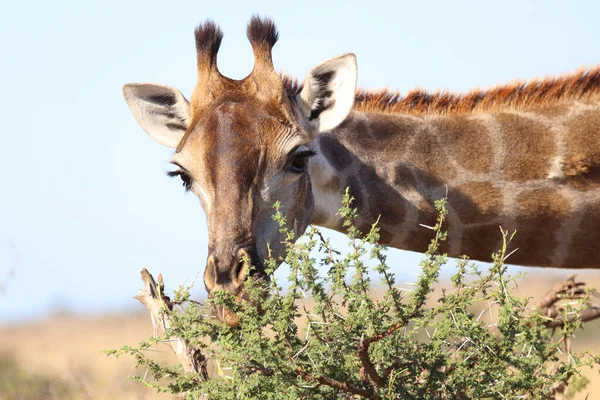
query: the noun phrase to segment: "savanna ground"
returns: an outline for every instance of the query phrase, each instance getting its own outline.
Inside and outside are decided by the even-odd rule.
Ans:
[[[125,344],[134,345],[148,338],[153,333],[149,314],[140,306],[140,311],[135,313],[107,315],[81,315],[57,314],[40,321],[0,327],[0,400],[54,399],[171,399],[172,395],[158,394],[139,383],[125,380],[125,377],[136,372],[133,358],[126,357],[116,358],[105,356],[101,350],[118,348]],[[545,294],[558,282],[568,277],[568,272],[547,275],[540,270],[532,271],[519,285],[518,294],[523,297],[539,298]],[[600,320],[587,323],[572,342],[572,351],[588,350],[594,354],[600,354]],[[590,382],[585,391],[578,395],[576,399],[600,399],[600,370],[582,370]],[[175,359],[167,345],[162,345],[153,354],[156,360],[173,363]],[[600,272],[587,272],[578,275],[579,279],[600,289]],[[136,371],[143,375],[145,371]]]

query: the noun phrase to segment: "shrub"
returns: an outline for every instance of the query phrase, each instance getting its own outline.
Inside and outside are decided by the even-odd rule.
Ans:
[[[285,235],[288,251],[284,261],[291,267],[286,293],[275,279],[248,283],[249,302],[239,305],[225,292],[217,293],[206,305],[190,302],[186,287],[178,289],[172,306],[164,309],[170,314],[171,326],[164,335],[134,347],[125,346],[108,354],[132,354],[139,364],[148,367],[155,383],[136,375],[132,378],[160,391],[182,394],[189,398],[225,399],[242,398],[280,399],[328,399],[367,398],[374,399],[553,398],[570,384],[571,391],[583,390],[585,382],[577,370],[584,365],[592,365],[600,360],[584,354],[572,354],[561,350],[581,323],[576,317],[580,309],[569,303],[562,309],[560,335],[553,335],[547,326],[554,319],[529,306],[530,299],[520,299],[511,292],[520,276],[509,276],[505,262],[513,235],[502,230],[503,246],[493,257],[493,264],[485,271],[464,257],[456,261],[456,268],[447,289],[434,296],[433,287],[447,258],[438,251],[440,243],[447,239],[443,226],[446,214],[446,200],[436,202],[439,218],[431,228],[433,239],[420,265],[422,271],[411,292],[398,289],[386,257],[386,248],[377,243],[379,237],[377,223],[364,235],[352,225],[357,210],[350,208],[351,198],[346,194],[340,212],[347,230],[351,251],[343,257],[314,227],[298,240],[285,228],[286,223],[277,205],[274,218]],[[152,345],[177,337],[203,352],[215,365],[216,371],[209,380],[178,367],[158,365],[146,353]],[[231,308],[240,314],[240,328],[229,328],[210,317],[210,305]],[[376,293],[369,270],[381,278],[382,288]],[[591,290],[579,291],[579,303],[584,304],[589,298]],[[270,274],[278,264],[272,257],[266,264]],[[161,386],[157,381],[166,378],[169,382]],[[493,313],[493,323],[483,320]]]

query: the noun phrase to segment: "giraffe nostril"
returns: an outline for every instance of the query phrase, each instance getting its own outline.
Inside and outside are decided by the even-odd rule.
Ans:
[[[236,281],[240,282],[243,281],[244,277],[242,276],[244,272],[245,265],[245,261],[241,260],[240,260],[237,265],[234,274]]]
[[[248,271],[248,267],[250,262],[250,259],[247,252],[241,249],[238,253],[238,261],[234,271],[233,278],[234,282],[235,282],[239,285],[241,285],[245,279]]]
[[[206,265],[204,275],[204,281],[207,292],[210,293],[215,287],[217,283],[217,278],[218,276],[215,256],[211,254],[208,259]]]

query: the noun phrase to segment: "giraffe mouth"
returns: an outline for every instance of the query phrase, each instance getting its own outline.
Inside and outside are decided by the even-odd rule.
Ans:
[[[214,305],[211,308],[212,315],[220,322],[225,324],[231,327],[238,327],[240,324],[240,318],[238,314],[234,311],[227,307]],[[242,287],[242,289],[234,298],[236,303],[243,303],[242,307],[248,305],[248,296],[246,291]],[[214,296],[209,295],[209,299]]]
[[[233,328],[240,326],[240,318],[238,314],[234,312],[230,309],[225,307],[213,306],[212,311],[213,316],[217,318],[217,320]]]
[[[240,316],[234,311],[227,307],[223,306],[212,305],[211,310],[212,316],[216,318],[219,322],[223,323],[233,328],[240,326]],[[262,309],[260,300],[266,298],[269,293],[265,290],[261,292],[260,299],[252,299],[246,289],[245,285],[242,285],[234,295],[234,301],[241,307],[254,307],[258,308],[259,313],[263,314],[264,310]],[[263,284],[270,278],[265,273],[256,273],[248,278]],[[215,296],[209,293],[209,299]]]

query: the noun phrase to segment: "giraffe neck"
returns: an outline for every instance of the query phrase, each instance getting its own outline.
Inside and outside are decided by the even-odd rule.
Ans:
[[[517,231],[513,247],[520,247],[509,261],[516,264],[547,267],[600,268],[600,102],[596,100],[564,103],[527,110],[511,110],[463,115],[406,115],[353,112],[340,127],[315,139],[315,149],[319,155],[311,165],[310,173],[316,209],[312,219],[313,224],[344,231],[339,216],[335,215],[341,204],[341,197],[348,186],[358,212],[358,227],[365,232],[380,215],[381,242],[406,250],[425,252],[433,233],[419,224],[433,225],[436,217],[432,202],[447,195],[449,207],[448,222],[448,240],[443,250],[451,256],[468,255],[477,260],[490,261],[492,252],[499,250],[501,242],[499,227]]]

